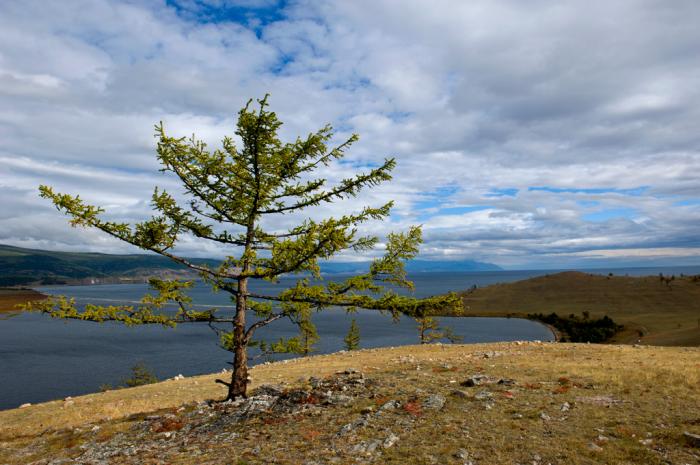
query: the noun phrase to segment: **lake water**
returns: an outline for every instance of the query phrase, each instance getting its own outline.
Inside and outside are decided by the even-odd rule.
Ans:
[[[130,367],[142,361],[161,379],[178,375],[194,375],[220,371],[231,358],[231,354],[218,347],[216,335],[205,324],[181,325],[174,329],[155,326],[125,327],[119,324],[56,320],[39,314],[19,314],[0,320],[0,409],[13,408],[25,402],[33,403],[97,391],[102,384],[118,385],[130,375]],[[322,339],[316,346],[317,353],[328,353],[341,350],[351,319],[356,318],[361,334],[361,348],[367,348],[415,344],[419,342],[415,321],[403,317],[397,324],[388,316],[372,311],[361,311],[349,316],[341,309],[330,309],[314,315],[313,320]],[[440,324],[449,327],[467,343],[521,340],[552,340],[552,334],[547,328],[535,322],[518,319],[488,318],[440,318]],[[479,273],[422,273],[411,276],[416,285],[415,296],[421,297],[466,289],[473,285],[482,286],[498,282],[514,281],[548,273],[553,271],[506,271]],[[148,289],[142,284],[41,287],[42,292],[75,297],[79,304],[90,302],[98,304],[125,303],[139,300]],[[224,312],[232,312],[230,301],[225,293],[211,294],[206,286],[200,284],[191,294],[198,304],[217,306]],[[257,332],[255,338],[269,341],[296,335],[296,328],[286,320],[279,320]],[[659,269],[615,270],[616,274],[658,274]],[[259,291],[273,291],[291,282],[284,280],[278,285],[266,283],[253,289]]]

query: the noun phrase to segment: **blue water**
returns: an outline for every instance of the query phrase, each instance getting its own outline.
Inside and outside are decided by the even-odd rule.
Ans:
[[[39,314],[19,314],[0,320],[0,409],[12,408],[26,402],[33,403],[97,391],[102,384],[118,385],[129,376],[131,366],[143,361],[161,379],[179,374],[192,375],[215,372],[227,367],[232,355],[218,347],[216,336],[210,328],[202,324],[181,325],[174,329],[152,326],[126,327],[118,324],[55,320]],[[317,353],[328,353],[342,349],[351,318],[355,318],[361,331],[361,348],[382,347],[419,343],[416,322],[406,317],[395,323],[390,316],[373,311],[361,311],[349,316],[341,309],[329,309],[312,316],[321,338],[316,347]],[[468,343],[519,340],[552,340],[552,334],[544,326],[527,320],[494,318],[440,318],[440,324],[451,328]],[[513,281],[554,272],[549,270],[475,273],[422,273],[411,276],[416,285],[415,296],[422,297],[500,282]],[[118,285],[72,286],[43,287],[38,290],[51,294],[61,294],[75,297],[78,303],[114,304],[138,301],[148,289],[144,283]],[[205,285],[194,287],[191,294],[197,304],[220,307],[222,313],[232,312],[231,303],[226,293],[212,294]],[[279,320],[257,332],[256,338],[270,341],[296,335],[296,327],[286,320]],[[265,283],[252,289],[256,291],[274,291],[292,282],[284,279],[277,285]],[[658,274],[660,269],[632,270],[609,270],[618,274]],[[608,270],[599,270],[604,275]]]

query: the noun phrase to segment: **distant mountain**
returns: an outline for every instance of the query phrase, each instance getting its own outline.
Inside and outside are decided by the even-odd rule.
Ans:
[[[191,277],[195,275],[188,269],[165,257],[155,255],[137,254],[121,255],[89,253],[59,252],[0,245],[0,286],[43,284],[88,283],[96,281],[101,282],[119,282],[133,280],[143,281],[149,275]],[[407,263],[408,272],[494,271],[502,269],[492,264],[473,261],[428,261],[414,260]],[[366,272],[370,262],[360,262],[344,263],[328,262],[321,265],[322,271],[326,273],[341,273]],[[217,266],[219,262],[213,259],[188,259],[195,263]]]
[[[500,271],[502,268],[494,264],[469,260],[453,261],[437,261],[413,260],[406,263],[406,269],[410,272],[454,272],[477,271]],[[344,262],[340,263],[332,262],[321,264],[322,271],[326,273],[339,273],[366,272],[369,266],[369,262]]]

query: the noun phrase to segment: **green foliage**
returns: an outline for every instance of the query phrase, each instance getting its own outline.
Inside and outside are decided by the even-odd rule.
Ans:
[[[541,321],[554,327],[563,333],[562,338],[562,342],[580,342],[603,343],[607,341],[624,327],[616,323],[607,316],[597,319],[592,319],[585,311],[582,318],[572,314],[567,317],[561,317],[555,313],[547,315],[541,313],[533,314],[527,314],[528,318]]]
[[[441,327],[435,319],[431,317],[419,317],[415,318],[418,324],[419,337],[421,344],[426,344],[440,340],[445,339],[452,343],[462,342],[463,337],[455,334],[450,327]]]
[[[422,240],[420,227],[411,227],[406,233],[392,233],[386,237],[384,255],[374,260],[366,273],[350,277],[339,283],[322,281],[318,263],[342,251],[369,251],[379,243],[379,237],[359,235],[358,226],[371,221],[384,220],[389,216],[392,202],[341,216],[315,220],[309,217],[287,230],[264,229],[269,219],[290,213],[304,214],[310,208],[355,196],[363,189],[389,180],[396,161],[388,158],[380,166],[344,179],[331,187],[325,178],[312,177],[316,170],[342,158],[349,147],[358,140],[357,134],[332,149],[326,145],[334,135],[330,125],[292,142],[282,142],[277,134],[281,124],[275,113],[268,110],[267,95],[253,109],[251,100],[239,113],[236,134],[243,143],[239,148],[230,137],[224,138],[221,148],[212,150],[194,137],[189,138],[168,136],[162,123],[156,126],[157,154],[163,170],[178,178],[188,199],[184,204],[164,190],[156,188],[151,198],[154,216],[135,225],[103,219],[103,208],[90,205],[78,196],[54,192],[49,186],[40,186],[40,196],[51,200],[57,208],[69,215],[73,226],[94,227],[125,242],[168,258],[199,273],[200,278],[214,290],[229,292],[237,307],[233,317],[221,317],[216,309],[197,311],[186,293],[193,283],[177,281],[151,280],[151,287],[156,293],[145,296],[138,306],[88,306],[78,310],[73,300],[58,298],[25,307],[57,317],[97,321],[119,321],[126,324],[159,324],[172,327],[176,324],[206,322],[218,333],[222,347],[234,353],[234,369],[230,386],[230,396],[245,395],[246,348],[256,346],[264,353],[310,353],[318,335],[310,317],[312,312],[336,305],[351,311],[357,308],[374,309],[397,317],[402,314],[420,318],[446,306],[458,308],[462,301],[454,294],[423,299],[402,296],[384,286],[389,285],[413,289],[413,284],[406,277],[404,262],[415,258]],[[202,241],[222,244],[234,252],[216,266],[189,260],[175,253],[175,246],[184,237],[194,237]],[[287,318],[299,327],[299,336],[271,343],[252,340],[256,330],[281,318]],[[302,274],[290,288],[276,294],[250,292],[248,280],[277,281],[281,275]],[[164,311],[165,304],[175,304],[179,309],[175,315]],[[246,320],[246,313],[252,313],[258,318],[249,324]],[[222,329],[221,324],[231,324],[231,330]]]
[[[359,349],[360,339],[360,332],[355,319],[352,319],[350,327],[348,332],[344,339],[345,346],[346,350],[350,351]]]
[[[156,383],[158,379],[152,371],[151,369],[146,366],[144,362],[139,362],[130,369],[132,373],[130,377],[123,380],[123,383],[128,387],[133,387]]]

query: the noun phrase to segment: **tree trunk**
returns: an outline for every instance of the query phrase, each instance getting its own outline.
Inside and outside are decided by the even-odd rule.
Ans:
[[[239,292],[236,301],[236,312],[234,320],[233,341],[234,347],[233,370],[227,400],[234,400],[241,397],[247,397],[248,372],[247,359],[247,344],[245,332],[245,316],[247,304],[247,278],[242,278],[239,282],[238,288]]]

